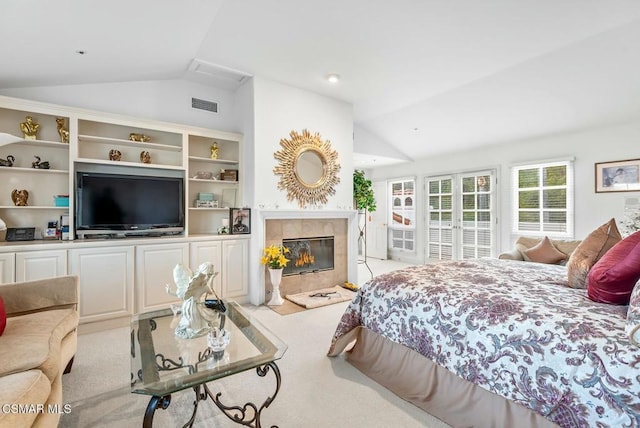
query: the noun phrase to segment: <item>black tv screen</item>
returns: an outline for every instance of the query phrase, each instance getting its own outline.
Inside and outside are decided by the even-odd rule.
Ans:
[[[76,178],[76,230],[96,229],[97,230],[132,231],[165,228],[184,228],[184,208],[183,177],[167,177],[128,175],[88,172],[78,172]]]

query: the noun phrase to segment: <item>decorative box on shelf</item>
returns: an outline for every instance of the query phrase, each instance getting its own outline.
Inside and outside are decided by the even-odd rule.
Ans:
[[[210,200],[196,200],[195,203],[195,208],[218,208],[218,201]]]
[[[226,181],[238,181],[238,170],[234,169],[222,169],[220,173],[220,179]]]
[[[69,205],[69,196],[67,195],[58,195],[54,196],[54,206],[59,207],[68,207]]]

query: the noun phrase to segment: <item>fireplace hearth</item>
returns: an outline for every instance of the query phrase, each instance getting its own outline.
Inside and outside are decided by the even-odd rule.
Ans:
[[[346,281],[357,282],[356,274],[357,270],[357,211],[334,211],[328,210],[308,211],[289,211],[277,210],[273,211],[257,210],[258,218],[263,220],[257,224],[256,232],[260,237],[260,226],[264,227],[264,239],[261,246],[282,245],[287,241],[300,240],[308,240],[316,238],[333,238],[333,245],[326,246],[333,249],[332,263],[333,267],[322,271],[318,265],[313,268],[306,266],[305,270],[312,272],[305,274],[299,274],[283,275],[279,288],[282,296],[333,287]],[[255,266],[265,272],[263,293],[258,302],[262,303],[270,300],[273,287],[269,276],[263,266]],[[311,259],[317,265],[322,254],[311,248],[311,253],[302,256],[300,263],[308,265]],[[287,264],[295,266],[295,261]],[[288,253],[287,259],[292,259]]]
[[[289,250],[287,257],[291,260],[283,271],[283,276],[296,275],[301,275],[334,269],[334,236],[322,237],[291,239],[283,239],[283,246]]]

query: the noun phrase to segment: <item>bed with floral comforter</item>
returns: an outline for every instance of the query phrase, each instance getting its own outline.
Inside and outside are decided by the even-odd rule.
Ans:
[[[357,328],[369,330],[391,342],[411,349],[464,380],[542,416],[548,421],[563,427],[640,427],[640,349],[631,344],[625,332],[627,307],[597,303],[590,300],[585,290],[567,287],[566,268],[562,266],[493,259],[479,259],[411,267],[379,276],[362,286],[342,316],[331,344],[329,355],[334,356],[345,350],[340,339]]]

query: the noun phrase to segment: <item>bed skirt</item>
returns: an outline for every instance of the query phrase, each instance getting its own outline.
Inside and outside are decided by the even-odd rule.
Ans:
[[[438,365],[415,351],[387,339],[364,327],[357,327],[338,340],[328,356],[338,355],[356,338],[356,344],[347,354],[347,360],[364,374],[399,396],[454,427],[513,427],[526,428],[557,427],[554,423],[521,405],[510,401],[461,378]]]

